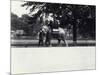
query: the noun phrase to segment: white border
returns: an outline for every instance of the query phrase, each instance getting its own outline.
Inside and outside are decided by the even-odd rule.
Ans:
[[[9,35],[10,31],[10,0],[1,0],[0,3],[0,36],[1,34],[0,39],[0,75],[9,75],[10,69],[9,70],[10,66],[10,41],[9,37],[10,39],[10,33]],[[100,40],[100,33],[99,35],[100,31],[100,21],[99,23],[100,19],[100,4],[99,0],[97,0],[96,4],[97,6],[97,28],[96,26],[97,30],[97,51],[96,49],[97,53],[97,70],[95,71],[83,71],[69,72],[55,73],[46,73],[43,75],[51,75],[49,74],[54,75],[67,75],[65,74],[70,75],[81,75],[79,74],[84,75],[100,75],[100,46],[99,48],[100,44],[99,46],[100,42],[99,44]],[[83,1],[85,0],[81,0],[81,3],[85,2]],[[93,1],[92,3],[94,3],[94,1],[95,0],[90,0]],[[73,0],[76,1],[77,3],[77,0]],[[55,0],[56,3],[57,0]],[[60,1],[64,2],[62,0]],[[76,4],[75,2],[74,4]]]
[[[35,1],[39,2],[37,1],[44,2],[48,2],[57,3],[61,3],[74,4],[78,4],[91,5],[96,5],[96,0],[23,0],[26,1]]]

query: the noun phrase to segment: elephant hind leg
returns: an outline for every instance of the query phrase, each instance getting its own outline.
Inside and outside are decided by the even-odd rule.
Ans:
[[[62,34],[61,38],[65,45],[68,46],[68,41],[67,43],[65,34]]]
[[[66,40],[65,36],[63,34],[62,40],[63,40],[65,45],[68,46],[68,42]]]
[[[63,40],[64,42],[67,47],[68,47],[68,43],[64,38]]]

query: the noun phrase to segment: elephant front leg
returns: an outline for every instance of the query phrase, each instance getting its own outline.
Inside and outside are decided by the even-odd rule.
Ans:
[[[59,38],[58,40],[58,46],[60,46],[60,44],[61,40]]]

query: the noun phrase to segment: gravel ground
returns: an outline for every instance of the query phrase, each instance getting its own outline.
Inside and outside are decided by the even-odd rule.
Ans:
[[[14,47],[38,47],[38,40],[13,40],[12,38],[11,42],[11,46]],[[72,40],[67,40],[68,44],[69,47],[74,46],[95,46],[96,44],[94,40],[78,40],[76,44],[75,43],[74,45]],[[58,46],[57,42],[58,44],[58,41],[56,40],[51,40],[51,46],[53,47],[57,47],[61,46],[61,47],[65,47],[65,45],[63,41],[60,42],[62,43]],[[43,45],[42,47],[44,47]]]

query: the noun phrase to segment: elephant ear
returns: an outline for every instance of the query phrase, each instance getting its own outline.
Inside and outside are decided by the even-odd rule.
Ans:
[[[64,34],[65,34],[65,32],[63,28],[59,27],[59,29],[58,27],[59,33]]]

